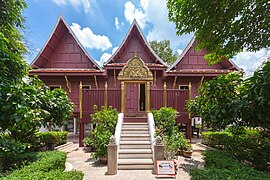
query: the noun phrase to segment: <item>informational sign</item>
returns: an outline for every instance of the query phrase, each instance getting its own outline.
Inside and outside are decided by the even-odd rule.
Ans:
[[[157,160],[156,164],[157,176],[174,176],[174,178],[176,174],[175,163],[174,165],[174,160]]]

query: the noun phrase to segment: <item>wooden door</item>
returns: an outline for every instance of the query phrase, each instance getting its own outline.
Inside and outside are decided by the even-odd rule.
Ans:
[[[137,114],[138,112],[138,84],[134,83],[127,83],[126,86],[126,114],[131,114],[129,115]]]

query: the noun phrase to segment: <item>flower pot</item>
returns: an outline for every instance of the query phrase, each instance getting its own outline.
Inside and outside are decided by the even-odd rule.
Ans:
[[[47,149],[47,147],[46,146],[42,146],[37,149],[40,151],[46,151]]]
[[[103,164],[107,164],[107,157],[103,157],[103,156],[99,158],[100,162]]]
[[[54,150],[55,148],[55,143],[52,143],[48,144],[48,150]]]
[[[177,153],[177,155],[182,156],[183,156],[183,149],[179,149]]]
[[[192,155],[192,151],[188,151],[184,150],[183,152],[183,156],[187,158],[190,158]]]
[[[92,152],[93,148],[90,146],[84,146],[84,152]]]

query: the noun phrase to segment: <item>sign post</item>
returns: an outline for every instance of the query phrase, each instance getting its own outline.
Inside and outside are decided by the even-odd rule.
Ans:
[[[156,163],[156,171],[157,169],[156,173],[157,177],[161,177],[161,176],[163,177],[165,176],[174,177],[175,179],[176,175],[176,170],[174,162],[174,160],[157,160]]]

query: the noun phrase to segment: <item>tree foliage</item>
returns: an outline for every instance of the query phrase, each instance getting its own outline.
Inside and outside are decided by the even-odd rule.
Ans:
[[[149,43],[151,47],[155,52],[163,61],[169,63],[167,64],[172,64],[176,61],[177,57],[178,56],[174,54],[170,46],[170,41],[168,40],[159,41],[153,40],[155,41],[150,41]]]
[[[72,111],[72,104],[64,91],[60,90],[50,91],[41,80],[35,77],[27,77],[28,73],[28,67],[26,63],[23,59],[23,54],[26,53],[26,47],[23,41],[23,36],[21,33],[24,28],[24,19],[21,13],[28,6],[23,0],[0,0],[0,8],[1,12],[0,19],[0,131],[5,131],[9,132],[12,138],[26,142],[41,125],[57,125],[59,126],[63,124],[69,116]]]
[[[49,125],[54,126],[62,126],[66,121],[70,115],[72,111],[72,104],[64,91],[60,89],[58,89],[51,91],[46,87],[42,81],[35,77],[33,78],[25,78],[21,81],[17,82],[13,84],[8,84],[11,86],[0,85],[0,113],[0,126],[2,131],[7,130],[11,135],[14,139],[21,140],[25,142],[39,129],[42,125],[47,126]]]
[[[231,58],[231,57],[244,49],[251,51],[255,51],[264,48],[269,47],[270,43],[269,22],[270,24],[270,4],[268,0],[241,0],[237,1],[233,0],[213,0],[209,1],[201,0],[168,0],[167,5],[169,12],[169,20],[175,23],[178,35],[181,35],[185,33],[194,33],[198,41],[199,39],[198,49],[205,48],[212,53],[206,55],[206,59],[210,60],[210,63],[215,63],[219,61],[223,58]]]
[[[242,125],[252,127],[258,127],[263,128],[266,130],[270,130],[270,97],[269,93],[270,87],[270,60],[264,63],[263,67],[257,70],[251,78],[243,79],[239,73],[230,73],[227,75],[223,75],[216,77],[212,80],[203,84],[199,89],[199,95],[196,99],[188,101],[186,106],[189,112],[202,117],[207,124],[216,129],[223,129],[229,125]]]
[[[11,80],[18,80],[25,76],[28,68],[24,60],[22,55],[27,51],[25,46],[23,42],[23,36],[19,33],[24,27],[24,19],[21,14],[23,10],[28,6],[23,0],[0,0],[0,9],[1,13],[0,18],[0,60],[1,58],[0,65],[0,84],[4,81]]]
[[[246,80],[243,86],[245,87],[243,92],[242,92],[244,100],[246,103],[246,105],[243,110],[245,115],[244,118],[248,125],[254,127],[258,126],[266,128],[270,130],[270,92],[269,94],[270,88],[270,59],[268,59],[268,61],[263,64],[262,68],[261,68],[254,72],[254,75]]]
[[[194,100],[189,101],[187,104],[187,109],[194,114],[201,116],[205,123],[216,129],[223,129],[230,124],[236,123],[240,123],[239,119],[241,118],[241,113],[238,108],[241,108],[242,104],[241,98],[239,93],[241,88],[242,78],[240,73],[230,73],[227,75],[223,75],[216,77],[212,80],[203,84],[198,90],[199,96]]]

